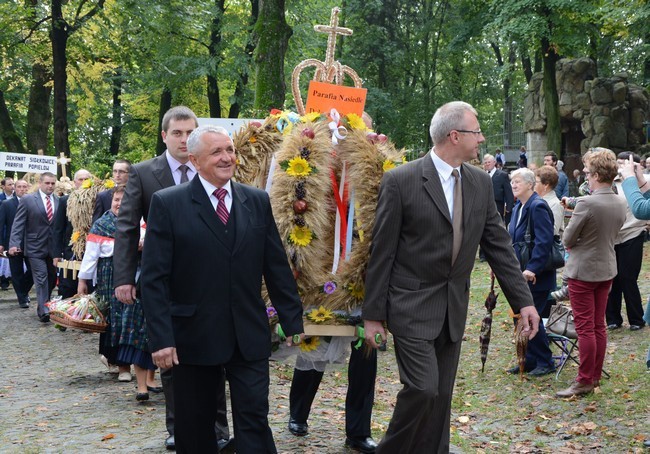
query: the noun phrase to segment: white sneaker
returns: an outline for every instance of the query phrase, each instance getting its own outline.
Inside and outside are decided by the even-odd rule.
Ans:
[[[118,381],[123,382],[129,382],[132,380],[132,376],[130,372],[124,371],[126,372],[120,372],[118,376]]]
[[[109,365],[108,370],[109,368],[109,373],[114,374],[118,374],[120,373],[119,368],[117,365]]]

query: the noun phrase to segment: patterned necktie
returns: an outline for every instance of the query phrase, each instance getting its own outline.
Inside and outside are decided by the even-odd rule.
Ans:
[[[46,195],[46,213],[48,221],[49,222],[51,223],[53,218],[53,207],[49,195]]]
[[[181,184],[189,181],[187,173],[189,169],[189,168],[187,165],[183,164],[178,167],[179,171],[180,169],[181,175],[180,182]]]
[[[223,188],[218,188],[213,193],[218,200],[216,211],[217,215],[224,225],[227,223],[229,217],[229,213],[225,203],[225,198],[227,194],[227,190]]]
[[[457,169],[453,169],[452,174],[454,178],[453,207],[453,215],[452,219],[453,235],[452,258],[452,265],[454,264],[459,252],[462,240],[462,223],[463,213],[462,203],[463,205],[462,196],[462,190],[460,176]]]

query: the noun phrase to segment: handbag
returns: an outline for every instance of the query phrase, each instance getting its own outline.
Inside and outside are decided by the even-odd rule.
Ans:
[[[551,307],[549,317],[545,325],[545,329],[550,332],[559,335],[572,339],[577,339],[577,334],[574,322],[573,312],[571,308],[562,304],[556,304]]]
[[[544,268],[544,271],[556,270],[563,267],[565,264],[565,249],[560,239],[559,235],[554,235],[552,247],[548,259]],[[524,237],[524,241],[515,243],[515,244],[519,250],[521,259],[521,270],[524,271],[531,257],[531,251],[533,248],[533,243],[531,233],[531,215],[528,216],[526,231]],[[549,207],[544,202],[544,205],[553,221],[553,214]]]

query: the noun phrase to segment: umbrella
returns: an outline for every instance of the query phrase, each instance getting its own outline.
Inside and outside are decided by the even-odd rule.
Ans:
[[[480,351],[482,364],[482,368],[481,372],[484,372],[485,362],[486,362],[491,334],[492,320],[492,312],[496,305],[498,295],[494,292],[495,276],[491,270],[491,286],[490,291],[485,301],[485,306],[487,310],[487,314],[482,321],[481,329],[479,338],[480,344]]]

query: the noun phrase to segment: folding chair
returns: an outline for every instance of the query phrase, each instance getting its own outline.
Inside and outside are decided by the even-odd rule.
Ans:
[[[573,361],[575,364],[579,365],[579,361],[576,354],[579,354],[577,338],[575,339],[553,333],[547,330],[546,333],[550,343],[556,346],[559,350],[558,354],[553,355],[556,367],[556,380],[559,379],[559,376],[569,360]],[[605,377],[609,379],[610,375],[603,368],[602,372]]]

